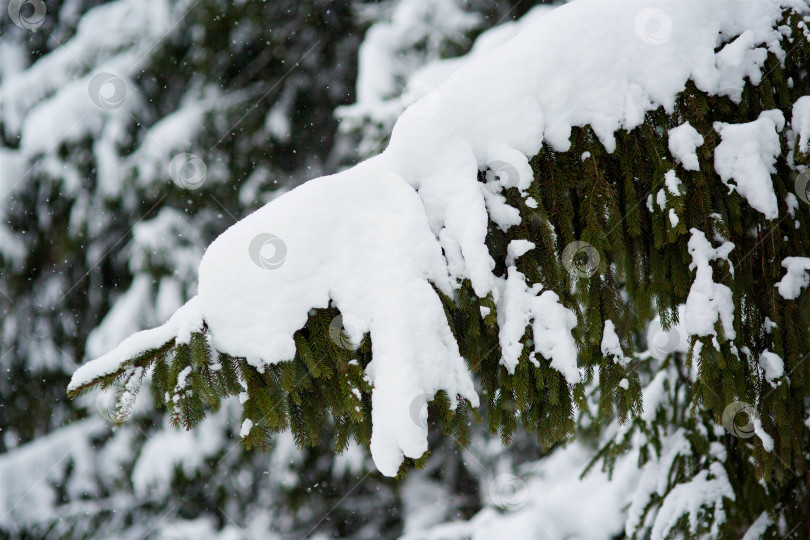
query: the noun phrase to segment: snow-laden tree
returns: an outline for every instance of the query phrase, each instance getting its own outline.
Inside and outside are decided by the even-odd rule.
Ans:
[[[119,383],[115,419],[125,421],[144,378],[150,374],[152,394],[176,425],[193,428],[226,396],[238,394],[243,407],[240,435],[246,448],[262,446],[270,433],[291,430],[298,445],[319,444],[327,425],[340,451],[351,441],[369,446],[377,469],[391,477],[425,461],[428,431],[419,414],[425,401],[431,401],[430,415],[464,447],[470,443],[470,423],[480,410],[489,431],[508,443],[519,424],[547,448],[578,435],[603,443],[593,463],[609,469],[631,452],[643,469],[628,498],[625,534],[652,537],[770,535],[806,536],[807,481],[809,340],[807,146],[810,135],[807,3],[765,0],[751,2],[576,2],[543,14],[512,39],[466,64],[399,116],[385,152],[344,172],[307,182],[235,224],[209,246],[199,268],[199,291],[162,326],[135,334],[73,375],[69,394]]]
[[[317,529],[361,536],[402,529],[403,514],[397,485],[372,476],[355,488],[370,468],[365,451],[357,446],[335,457],[329,443],[299,451],[289,433],[274,436],[270,455],[242,452],[238,447],[240,406],[235,398],[193,432],[178,432],[142,399],[128,424],[109,432],[110,400],[93,394],[75,404],[64,399],[64,387],[79,358],[99,356],[133,332],[159,324],[196,292],[196,268],[205,246],[233,221],[307,178],[335,170],[354,159],[351,139],[335,137],[334,107],[352,102],[358,43],[367,24],[383,26],[400,40],[396,50],[412,52],[411,71],[429,60],[467,49],[469,36],[514,13],[506,3],[493,7],[482,1],[461,7],[447,1],[340,5],[330,2],[73,2],[45,2],[45,16],[40,18],[37,2],[0,2],[0,133],[0,309],[2,313],[0,416],[0,532],[13,535],[144,537],[233,535],[238,530],[304,535]],[[447,493],[458,501],[444,504],[430,523],[477,509],[480,503],[468,490],[469,476],[442,466],[442,477],[455,478]],[[372,493],[381,506],[370,510],[365,502]],[[423,37],[411,42],[413,28]]]

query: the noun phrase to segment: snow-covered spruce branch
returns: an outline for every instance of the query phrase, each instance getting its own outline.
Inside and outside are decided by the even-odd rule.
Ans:
[[[634,340],[657,315],[666,329],[677,320],[683,303],[691,402],[718,425],[726,405],[737,399],[754,403],[759,411],[756,444],[751,447],[760,477],[783,476],[787,467],[804,468],[806,368],[795,369],[809,346],[805,263],[789,262],[790,283],[776,288],[786,278],[782,261],[802,259],[809,247],[807,209],[794,192],[793,175],[808,164],[801,146],[810,134],[805,71],[810,57],[805,2],[753,2],[573,3],[547,13],[493,52],[468,63],[399,118],[386,151],[346,172],[308,182],[234,225],[209,247],[200,266],[199,293],[164,326],[137,334],[106,355],[78,369],[69,387],[70,395],[152,365],[155,399],[177,409],[178,422],[191,427],[222,396],[244,391],[242,434],[248,446],[260,446],[265,430],[292,429],[299,443],[315,442],[328,412],[333,417],[341,449],[349,436],[369,446],[378,469],[389,476],[397,473],[404,458],[419,459],[427,450],[427,426],[414,418],[414,409],[441,395],[435,408],[462,442],[468,415],[485,399],[488,427],[508,441],[519,422],[547,445],[567,438],[574,430],[574,403],[590,414],[588,399],[595,396],[597,422],[637,416],[642,404]],[[652,36],[638,22],[653,15],[665,22],[666,33]],[[634,526],[641,527],[647,502],[641,501]],[[665,535],[677,517],[669,521],[651,529]],[[699,508],[719,509],[720,495]],[[657,498],[676,488],[656,485]],[[713,443],[722,433],[706,432]],[[699,530],[690,514],[689,530]]]

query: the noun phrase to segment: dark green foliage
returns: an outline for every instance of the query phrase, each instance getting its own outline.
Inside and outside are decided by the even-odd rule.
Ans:
[[[780,156],[772,178],[779,203],[780,220],[766,221],[759,212],[752,211],[737,193],[730,194],[713,172],[713,151],[720,141],[712,122],[740,123],[755,120],[761,111],[778,107],[789,120],[793,102],[810,92],[806,71],[810,61],[808,41],[799,39],[792,45],[783,44],[788,55],[783,68],[772,54],[767,59],[764,79],[758,86],[746,85],[739,106],[726,97],[707,96],[690,84],[679,98],[675,115],[667,116],[660,111],[649,116],[640,134],[660,128],[667,130],[688,120],[706,141],[698,150],[700,172],[674,167],[686,190],[682,197],[667,196],[667,209],[673,207],[680,220],[677,228],[670,228],[663,212],[646,213],[639,198],[640,223],[627,211],[624,218],[625,242],[612,241],[608,253],[634,246],[631,252],[608,256],[623,276],[623,284],[632,301],[626,305],[624,336],[640,341],[650,305],[657,306],[662,322],[675,321],[677,304],[684,302],[692,281],[686,245],[691,227],[704,231],[716,246],[722,238],[736,244],[729,258],[734,270],[725,264],[713,264],[714,280],[731,288],[735,307],[735,339],[727,339],[718,322],[716,345],[711,336],[694,337],[688,355],[675,353],[659,366],[644,361],[637,367],[648,381],[655,373],[673,369],[678,375],[673,387],[668,387],[669,402],[661,405],[652,424],[636,419],[626,435],[605,445],[593,463],[602,459],[609,469],[615,458],[629,448],[631,434],[638,429],[650,443],[642,463],[661,451],[660,438],[664,428],[683,427],[688,435],[694,456],[706,456],[709,442],[720,442],[727,448],[729,458],[724,465],[738,499],[726,509],[727,520],[721,529],[729,537],[739,537],[763,511],[783,514],[791,525],[803,523],[790,536],[801,539],[807,532],[804,516],[808,504],[806,448],[810,442],[805,422],[810,368],[804,361],[810,351],[810,303],[807,292],[795,301],[785,301],[773,287],[785,273],[780,261],[789,256],[805,256],[810,253],[809,210],[803,205],[792,216],[784,201],[793,188],[794,175],[788,168],[785,158]],[[637,194],[654,194],[660,189],[663,172],[674,166],[666,161],[665,137],[638,137],[636,132],[619,136],[619,148],[613,160],[623,170],[631,171]],[[739,439],[716,431],[726,406],[737,400],[753,404],[765,430],[775,441],[773,452],[765,450],[759,438]],[[766,382],[756,363],[763,351],[775,352],[784,360],[786,376],[775,389]],[[670,486],[687,481],[709,463],[692,458],[692,464],[674,464]],[[786,19],[798,36],[800,18],[792,13]],[[672,531],[689,534],[685,521]],[[783,156],[790,150],[783,132]],[[793,159],[806,164],[806,158],[797,152]],[[688,374],[691,368],[698,373],[693,384]],[[654,239],[634,242],[640,226],[641,238]],[[766,331],[766,318],[776,324]],[[594,299],[585,297],[580,303],[593,303]],[[661,503],[653,500],[647,510]]]

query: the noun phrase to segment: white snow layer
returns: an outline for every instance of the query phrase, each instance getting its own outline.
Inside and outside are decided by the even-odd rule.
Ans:
[[[360,66],[356,88],[359,103],[380,103],[397,95],[402,90],[397,81],[406,71],[412,71],[414,62],[403,58],[403,50],[413,43],[435,39],[435,36],[456,36],[460,37],[480,24],[479,15],[465,11],[459,0],[404,0],[397,3],[391,15],[390,21],[378,23],[371,27],[358,51],[358,62]],[[438,44],[431,43],[431,49],[438,49]]]
[[[741,540],[757,540],[763,537],[768,527],[773,523],[767,512],[763,512],[746,532]]]
[[[787,271],[786,275],[776,284],[777,290],[782,297],[788,300],[793,300],[799,297],[802,290],[810,284],[810,258],[806,257],[788,257],[782,260],[782,265]]]
[[[476,173],[482,168],[508,165],[519,172],[515,185],[523,191],[531,180],[527,157],[537,154],[544,141],[557,151],[569,150],[571,127],[590,124],[608,151],[615,150],[614,131],[640,126],[646,112],[661,107],[672,113],[676,96],[691,78],[701,91],[724,94],[743,87],[745,76],[756,84],[767,48],[782,58],[779,32],[774,27],[789,0],[684,2],[595,2],[583,0],[561,6],[536,19],[512,39],[458,68],[443,84],[409,107],[397,121],[386,152],[344,172],[313,180],[280,197],[228,229],[208,249],[200,265],[199,294],[165,326],[133,336],[108,355],[77,370],[69,387],[73,388],[116,368],[125,358],[206,322],[216,347],[260,367],[293,358],[293,333],[305,324],[310,308],[325,308],[331,300],[344,314],[362,322],[372,335],[373,359],[367,370],[373,382],[371,454],[380,472],[393,476],[404,456],[419,457],[427,448],[426,429],[411,420],[408,411],[413,398],[440,390],[479,403],[471,378],[431,284],[450,295],[461,279],[469,279],[479,297],[494,291],[493,263],[484,242],[487,231],[487,207]],[[764,113],[757,121],[739,126],[717,125],[723,140],[716,153],[718,170],[754,207],[772,218],[777,212],[770,177],[776,132],[785,122],[773,113]],[[534,315],[536,347],[571,383],[579,380],[568,312],[551,292],[529,291],[553,309]],[[686,310],[699,310],[700,331],[708,331],[719,315],[730,337],[732,306],[723,286],[712,283],[705,236],[698,247],[694,232],[690,247],[698,273]],[[527,321],[526,301],[515,302],[514,314],[505,304],[515,298],[506,293],[500,298],[499,319]],[[651,8],[670,24],[647,28]],[[508,367],[516,362],[514,352],[506,352],[502,360]],[[715,52],[725,37],[741,36]],[[542,319],[558,311],[563,322]],[[507,346],[517,343],[510,332]]]
[[[718,525],[725,522],[725,515],[723,507],[723,498],[735,501],[735,495],[723,466],[718,462],[712,462],[708,470],[701,470],[688,482],[678,484],[666,495],[656,517],[651,533],[651,540],[662,540],[666,538],[679,519],[686,513],[689,518],[689,532],[694,536],[697,532],[702,508],[713,507],[714,515],[712,534],[716,536]]]
[[[691,126],[688,121],[683,124],[668,131],[668,145],[670,152],[676,160],[682,165],[684,169],[696,171],[699,170],[699,162],[696,153],[696,148],[700,146],[704,143],[704,139],[695,128]]]
[[[59,504],[58,497],[51,484],[65,482],[70,499],[95,495],[92,438],[102,433],[107,427],[99,416],[78,422],[0,455],[0,526],[13,532],[19,524],[36,523],[53,515],[55,506]],[[67,463],[72,463],[72,470],[68,473]]]
[[[199,309],[199,297],[195,297],[177,310],[165,325],[131,335],[110,352],[93,361],[80,366],[74,373],[68,388],[69,391],[77,389],[88,382],[98,378],[115,372],[125,360],[133,357],[147,350],[157,348],[174,338],[177,343],[188,343],[192,332],[202,329],[203,322]]]
[[[778,206],[771,177],[777,157],[781,152],[780,138],[778,132],[784,128],[785,122],[783,114],[778,110],[762,111],[757,121],[741,124],[730,124],[715,122],[714,127],[723,141],[715,149],[715,170],[731,192],[736,191],[748,201],[749,205],[772,220],[778,218]],[[730,179],[735,183],[729,184]]]
[[[701,336],[710,335],[716,335],[715,325],[719,320],[722,324],[725,339],[733,339],[736,335],[733,324],[734,318],[734,305],[731,289],[726,286],[713,281],[713,270],[710,264],[711,260],[720,259],[727,260],[728,254],[736,247],[730,242],[725,242],[717,248],[713,248],[703,232],[693,228],[690,231],[692,235],[688,243],[688,251],[692,258],[690,269],[696,269],[695,278],[687,298],[684,316],[685,329],[688,334]]]
[[[802,96],[794,104],[792,110],[792,117],[791,126],[799,138],[799,148],[802,153],[806,154],[810,153],[810,96]]]
[[[624,526],[623,508],[630,500],[639,480],[638,449],[634,448],[617,460],[612,478],[596,467],[580,479],[581,473],[593,455],[592,450],[576,442],[563,446],[534,464],[527,464],[527,470],[519,476],[507,475],[501,490],[496,482],[483,487],[495,498],[504,498],[508,511],[500,512],[492,505],[487,506],[467,521],[459,521],[440,524],[425,530],[409,530],[400,540],[485,540],[498,539],[511,540],[537,538],[549,539],[578,538],[592,540],[608,540],[620,534]]]
[[[563,374],[570,385],[581,381],[580,373],[577,367],[577,348],[571,332],[576,325],[576,316],[572,311],[560,304],[558,295],[552,291],[548,290],[541,293],[542,287],[539,283],[529,288],[525,281],[525,276],[512,265],[508,269],[508,276],[503,284],[498,312],[499,340],[502,351],[501,363],[513,374],[524,346],[520,341],[524,334],[527,326],[531,323],[534,343],[534,351],[549,359],[552,366]]]
[[[774,353],[769,351],[764,351],[760,357],[759,362],[760,367],[763,369],[765,377],[769,384],[773,387],[775,387],[779,385],[778,379],[784,375],[784,363],[781,357]]]
[[[615,324],[610,320],[605,320],[604,329],[601,344],[601,353],[605,356],[613,357],[614,361],[625,367],[629,363],[631,359],[626,357],[621,347],[620,340],[615,331]]]
[[[177,467],[182,468],[187,476],[202,467],[205,461],[221,450],[223,443],[222,419],[212,415],[202,420],[193,431],[181,431],[170,428],[168,418],[164,420],[163,429],[154,434],[144,445],[134,465],[132,473],[132,480],[134,491],[141,496],[151,493],[164,495],[169,491],[172,475]]]
[[[691,447],[682,430],[680,429],[662,440],[662,448],[659,459],[652,459],[644,465],[629,507],[627,513],[627,519],[625,523],[625,534],[631,538],[642,522],[645,511],[655,494],[662,496],[666,493],[669,481],[668,476],[674,461],[679,456],[691,454]],[[660,380],[664,379],[666,372],[662,371],[657,374],[656,378]],[[645,414],[647,411],[647,400],[645,399]],[[654,409],[651,414],[656,414]]]
[[[125,0],[102,5],[90,10],[82,17],[75,34],[64,46],[58,47],[16,77],[10,78],[0,88],[0,115],[7,130],[21,135],[20,147],[26,155],[50,152],[63,139],[73,140],[85,135],[87,129],[96,129],[106,116],[119,115],[125,119],[140,96],[122,102],[120,107],[99,107],[87,98],[90,81],[96,76],[118,75],[121,84],[126,85],[129,92],[135,92],[135,87],[125,79],[131,75],[136,76],[140,69],[137,61],[154,46],[154,41],[168,32],[170,20],[169,3],[164,0],[150,2],[148,10],[140,0]],[[116,133],[105,133],[110,139],[117,139]],[[90,73],[87,66],[97,66]]]

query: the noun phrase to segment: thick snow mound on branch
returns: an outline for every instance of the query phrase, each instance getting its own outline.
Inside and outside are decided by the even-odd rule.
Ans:
[[[792,110],[792,127],[799,139],[798,143],[798,147],[801,152],[805,154],[810,153],[810,96],[802,96],[794,104]]]
[[[716,260],[728,260],[728,256],[735,246],[730,242],[725,242],[716,249],[711,246],[704,233],[694,228],[690,231],[692,235],[688,243],[688,251],[692,258],[690,269],[696,270],[695,278],[686,301],[685,312],[685,326],[688,334],[702,336],[716,334],[715,324],[720,320],[726,339],[733,339],[736,335],[733,327],[734,315],[734,307],[731,290],[725,285],[713,281],[713,270],[709,262]]]
[[[780,110],[762,111],[757,121],[741,124],[728,124],[716,121],[714,128],[720,134],[722,141],[715,150],[715,169],[730,191],[738,191],[740,195],[746,198],[750,206],[762,213],[770,220],[778,218],[778,204],[770,174],[775,172],[776,159],[781,151],[779,132],[784,128],[785,120]],[[731,185],[730,180],[736,182]]]
[[[201,263],[199,297],[216,348],[244,358],[259,368],[294,357],[293,333],[304,326],[311,308],[327,308],[331,299],[345,317],[360,322],[372,333],[373,360],[366,370],[373,381],[372,408],[373,434],[371,449],[376,465],[384,474],[395,475],[403,455],[417,458],[427,450],[426,429],[410,416],[411,404],[417,398],[444,388],[453,400],[458,394],[478,404],[473,384],[431,282],[451,294],[450,282],[442,255],[418,195],[379,157],[341,174],[311,181],[254,213],[230,229],[210,246]],[[257,261],[250,245],[264,234],[275,235],[277,245]]]
[[[687,170],[699,171],[699,162],[696,153],[696,148],[700,146],[704,143],[704,139],[695,128],[690,125],[688,121],[683,124],[668,131],[668,144],[670,152],[677,161]]]
[[[546,141],[555,151],[568,151],[572,127],[590,125],[609,152],[615,149],[614,131],[640,126],[646,112],[661,107],[672,113],[677,95],[691,78],[701,91],[735,96],[747,77],[756,84],[768,49],[781,58],[780,34],[774,27],[788,1],[596,2],[582,0],[561,6],[540,17],[509,41],[459,68],[444,83],[408,108],[395,124],[388,149],[380,156],[334,176],[316,179],[286,194],[230,228],[210,246],[200,266],[199,307],[217,349],[246,359],[258,368],[294,357],[293,333],[305,324],[309,310],[333,304],[372,335],[373,359],[367,370],[374,384],[371,452],[382,473],[394,475],[404,456],[419,457],[427,448],[426,430],[408,414],[412,401],[443,388],[454,400],[458,394],[477,404],[473,385],[432,285],[450,294],[462,279],[469,279],[479,297],[495,291],[503,277],[492,275],[495,265],[485,244],[489,216],[483,188],[476,178],[479,170],[510,167],[517,175],[504,181],[524,192],[533,179],[528,161]],[[537,309],[528,309],[546,339],[540,352],[573,383],[578,379],[568,322],[552,328],[538,317]],[[559,305],[551,296],[517,302],[507,294],[498,297],[499,321],[530,320],[525,307],[544,302]],[[104,372],[134,351],[130,340],[104,358],[103,367],[79,370],[71,384],[74,388],[90,374]],[[714,320],[720,317],[728,335],[734,334],[726,307],[713,293],[693,289],[691,299],[702,293]],[[698,256],[711,246],[694,251],[700,284],[722,292],[711,280],[709,263]],[[503,361],[508,367],[516,362],[514,351]],[[502,313],[512,303],[521,313]],[[512,333],[501,337],[514,345]],[[770,215],[772,208],[754,206]]]
[[[810,258],[806,257],[786,257],[782,262],[782,266],[786,268],[787,272],[780,282],[776,284],[777,290],[782,297],[788,300],[793,300],[799,297],[802,290],[810,284]]]
[[[577,366],[577,348],[571,332],[576,325],[576,317],[574,313],[560,304],[558,295],[550,290],[542,291],[541,284],[535,284],[531,287],[527,286],[524,275],[511,265],[507,270],[508,278],[502,282],[499,297],[499,340],[502,352],[501,362],[510,373],[514,373],[524,347],[521,341],[527,326],[531,323],[535,354],[539,353],[550,360],[550,365],[563,374],[569,384],[575,384],[581,381],[581,376]],[[535,356],[531,355],[530,360],[536,362]]]

